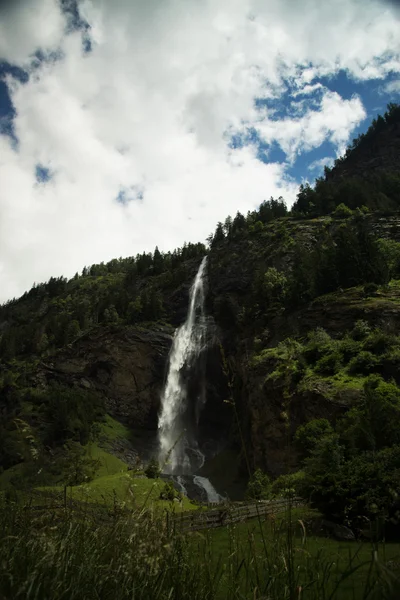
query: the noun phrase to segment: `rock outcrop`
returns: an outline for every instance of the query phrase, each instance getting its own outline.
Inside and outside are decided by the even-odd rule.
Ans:
[[[164,380],[167,360],[172,338],[168,330],[112,326],[93,330],[53,356],[50,361],[42,363],[36,376],[37,382],[44,385],[51,380],[94,390],[103,397],[109,413],[134,428],[156,429],[160,400],[160,396]]]

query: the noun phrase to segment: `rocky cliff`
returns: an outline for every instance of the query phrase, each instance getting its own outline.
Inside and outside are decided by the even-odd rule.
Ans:
[[[112,415],[132,427],[153,430],[157,429],[157,419],[168,354],[172,341],[171,330],[167,328],[151,329],[135,327],[110,326],[96,329],[78,339],[67,347],[39,365],[35,378],[36,385],[45,386],[52,381],[96,391],[104,399],[107,411]]]

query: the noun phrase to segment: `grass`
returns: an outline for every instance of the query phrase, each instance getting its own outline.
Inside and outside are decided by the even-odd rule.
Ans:
[[[179,512],[198,509],[197,505],[193,504],[188,498],[184,497],[181,503],[160,500],[160,494],[164,487],[165,483],[162,479],[149,479],[144,476],[136,476],[127,471],[108,475],[104,475],[84,484],[68,488],[68,495],[74,499],[83,503],[88,502],[111,506],[116,502],[131,509],[136,508],[150,507],[156,510],[165,510]],[[59,492],[64,489],[62,486],[48,488],[40,488],[43,490]]]
[[[98,460],[100,465],[96,473],[96,478],[110,475],[114,475],[118,473],[125,472],[128,470],[128,465],[120,459],[99,446],[97,443],[90,443],[86,446],[87,456],[95,460]]]
[[[245,600],[395,600],[399,597],[400,583],[396,566],[400,564],[400,544],[363,545],[307,536],[307,521],[315,515],[311,510],[295,509],[268,519],[255,520],[219,529],[182,536],[168,530],[165,520],[152,511],[138,510],[129,515],[115,512],[106,518],[93,519],[91,513],[77,515],[67,509],[58,513],[27,511],[13,502],[4,503],[0,498],[0,599],[5,600],[99,600]]]
[[[200,539],[195,533],[191,535],[191,543],[200,558],[210,548],[209,556],[215,567],[223,560],[225,568],[220,583],[220,598],[238,597],[251,598],[248,594],[251,588],[256,598],[284,598],[310,600],[324,599],[357,600],[367,598],[398,598],[400,593],[400,581],[397,577],[400,571],[400,543],[372,545],[368,543],[343,542],[307,534],[307,521],[319,515],[309,509],[293,509],[288,513],[283,513],[272,518],[257,519],[210,531]],[[228,563],[230,558],[234,558],[234,565]]]
[[[352,391],[361,393],[366,377],[360,376],[350,376],[344,367],[339,372],[334,375],[328,376],[324,376],[319,374],[315,374],[313,370],[309,368],[306,375],[297,387],[300,392],[316,390],[328,399],[335,400],[346,399],[346,403],[352,402],[354,396],[350,396],[348,401],[344,392]]]
[[[103,423],[101,423],[100,428],[99,436],[105,438],[109,441],[113,441],[119,439],[124,439],[129,440],[131,433],[129,429],[124,425],[107,414]]]

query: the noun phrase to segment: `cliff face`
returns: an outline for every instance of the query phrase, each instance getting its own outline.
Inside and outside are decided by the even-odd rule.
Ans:
[[[218,324],[220,340],[224,347],[234,380],[234,394],[252,468],[261,467],[276,476],[295,466],[297,459],[295,450],[289,443],[299,426],[315,418],[326,418],[333,422],[354,402],[360,399],[363,390],[350,384],[341,388],[333,386],[321,379],[302,391],[288,389],[283,379],[267,380],[275,366],[267,362],[256,367],[252,363],[255,337],[264,348],[274,348],[286,338],[305,340],[309,332],[322,328],[335,339],[351,331],[357,321],[362,321],[389,334],[398,331],[400,324],[400,289],[395,286],[380,289],[370,295],[366,294],[363,285],[334,292],[314,299],[299,308],[280,309],[270,314],[267,301],[259,307],[259,316],[244,321],[243,307],[250,303],[249,297],[258,273],[265,273],[269,267],[274,267],[286,274],[290,273],[295,257],[293,240],[300,241],[304,247],[311,249],[319,244],[321,233],[328,227],[340,230],[341,222],[333,222],[328,217],[306,221],[286,221],[284,232],[278,225],[264,232],[263,239],[247,239],[225,244],[210,256],[208,305]],[[400,224],[398,215],[386,218],[370,215],[365,220],[369,230],[378,237],[399,241]],[[386,363],[382,372],[385,377],[399,379],[396,365]],[[234,436],[237,443],[239,438],[237,431]],[[243,471],[247,468],[242,460]]]
[[[285,473],[296,465],[297,457],[295,449],[290,442],[297,428],[312,419],[326,418],[333,423],[340,416],[355,402],[361,399],[362,387],[353,387],[352,383],[337,387],[325,378],[312,380],[306,389],[300,391],[287,385],[284,375],[274,380],[268,380],[268,375],[276,368],[273,363],[269,362],[256,366],[239,358],[245,378],[241,396],[241,403],[251,459],[254,465],[262,467],[275,476]],[[316,300],[301,310],[289,315],[276,318],[271,324],[270,336],[267,346],[274,347],[285,339],[305,339],[308,332],[320,327],[334,338],[338,337],[351,330],[356,322],[361,320],[369,324],[372,330],[377,327],[388,335],[398,331],[400,326],[400,288],[387,289],[366,299],[362,288],[343,291],[325,298]],[[379,368],[378,372],[386,378],[400,381],[400,374],[397,361],[386,360]]]
[[[60,383],[68,387],[77,387],[96,391],[103,400],[108,413],[128,426],[133,434],[133,444],[142,457],[151,454],[156,446],[156,436],[162,391],[167,373],[168,357],[172,342],[173,329],[169,327],[159,327],[155,325],[150,329],[133,327],[113,326],[97,329],[83,336],[70,345],[39,365],[32,382],[35,387],[45,387],[52,382]],[[221,366],[219,349],[211,335],[209,347],[204,357],[207,375],[206,386],[207,403],[200,416],[199,427],[199,440],[206,454],[212,455],[226,445],[231,419],[231,412],[224,401],[228,394],[226,380]],[[212,333],[212,322],[209,331]]]
[[[161,392],[165,375],[166,363],[172,340],[171,334],[166,331],[141,328],[115,326],[97,329],[87,334],[40,365],[36,377],[36,383],[42,386],[53,380],[69,386],[73,385],[97,391],[104,400],[108,412],[132,427],[153,430],[157,429],[157,419]]]

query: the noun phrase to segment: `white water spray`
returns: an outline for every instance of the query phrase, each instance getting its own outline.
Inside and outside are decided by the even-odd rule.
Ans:
[[[196,475],[193,479],[193,483],[205,491],[207,498],[208,503],[219,503],[224,499],[218,493],[215,489],[211,483],[207,478]]]
[[[198,447],[196,432],[200,412],[205,402],[205,386],[203,380],[195,398],[188,398],[187,382],[187,375],[206,345],[206,339],[207,327],[204,309],[205,294],[204,285],[204,277],[206,265],[206,256],[202,261],[191,289],[188,313],[185,323],[176,330],[169,359],[169,367],[166,384],[162,397],[158,428],[159,428],[160,462],[165,465],[163,470],[167,473],[190,474],[201,468],[204,462],[204,456]]]

